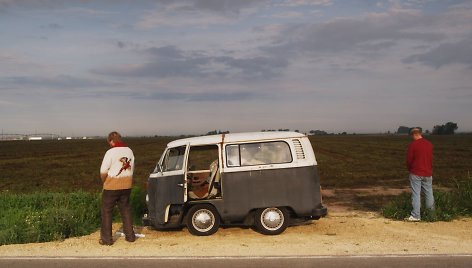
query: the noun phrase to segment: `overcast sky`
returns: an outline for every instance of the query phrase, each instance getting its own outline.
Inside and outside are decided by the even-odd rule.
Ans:
[[[318,129],[336,133],[343,131],[361,133],[395,131],[400,125],[421,127],[431,130],[433,126],[451,121],[458,123],[459,131],[472,131],[472,1],[438,0],[194,0],[124,1],[0,0],[0,125],[4,133],[55,133],[65,135],[105,135],[113,129],[128,135],[200,134],[217,128],[234,132],[286,128],[303,131]]]

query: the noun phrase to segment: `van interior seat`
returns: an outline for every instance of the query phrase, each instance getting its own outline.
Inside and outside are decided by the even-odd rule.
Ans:
[[[210,166],[210,170],[212,171],[210,174],[210,178],[209,185],[208,194],[210,197],[214,197],[218,195],[219,190],[220,176],[218,161],[219,160],[214,160]],[[214,173],[213,171],[214,169]]]
[[[206,178],[206,182],[208,182],[208,191],[202,196],[197,195],[197,194],[192,191],[189,191],[188,194],[191,199],[204,199],[209,197],[213,197],[217,195],[219,189],[215,186],[215,182],[219,183],[220,177],[219,169],[218,160],[214,160],[210,165],[210,173],[207,179]]]

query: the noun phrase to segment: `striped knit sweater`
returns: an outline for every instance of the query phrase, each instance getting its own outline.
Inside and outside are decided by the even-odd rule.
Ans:
[[[106,152],[103,160],[101,165],[100,172],[102,174],[106,174],[106,177],[103,181],[103,190],[115,190],[130,189],[132,186],[132,180],[134,168],[134,161],[135,159],[132,150],[123,143],[117,143],[114,147],[110,149]]]

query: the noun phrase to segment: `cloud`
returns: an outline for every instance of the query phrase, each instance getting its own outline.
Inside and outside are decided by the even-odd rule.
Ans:
[[[105,3],[105,5],[108,1],[94,1],[72,0],[65,1],[61,0],[43,0],[39,1],[35,0],[0,0],[0,12],[7,12],[14,9],[21,9],[29,11],[27,12],[42,11],[48,11],[54,10],[60,14],[65,14],[70,16],[75,15],[82,15],[96,17],[113,14],[116,14],[108,10],[100,10],[99,8],[95,8],[92,6],[99,6]],[[128,5],[128,1],[122,0],[109,1],[114,7],[121,5]],[[145,4],[143,0],[139,1]]]
[[[159,100],[175,100],[191,102],[226,102],[241,101],[248,100],[260,97],[262,93],[244,92],[203,92],[195,93],[173,92],[160,92],[158,93],[153,93],[149,95],[141,95],[140,98]]]
[[[273,14],[272,17],[278,19],[286,19],[301,18],[305,16],[305,14],[301,12],[289,11],[286,12]]]
[[[436,68],[440,68],[446,65],[455,64],[463,64],[467,66],[472,69],[472,38],[467,39],[463,40],[453,43],[445,43],[438,46],[425,53],[421,54],[416,54],[408,57],[403,60],[404,63],[414,63],[416,62]]]
[[[263,78],[268,79],[280,75],[285,68],[288,67],[289,63],[287,59],[276,57],[267,57],[261,56],[243,59],[225,56],[223,57],[218,57],[214,58],[214,62],[222,63],[229,68],[240,72],[244,78]]]
[[[215,12],[227,14],[230,13],[240,13],[242,9],[253,6],[259,4],[267,2],[267,0],[192,0],[188,1],[181,1],[189,4],[189,6],[195,9],[200,10],[207,10]]]
[[[116,85],[116,83],[110,83],[99,80],[95,80],[75,77],[68,75],[60,75],[53,77],[48,77],[26,76],[15,76],[0,78],[1,83],[5,89],[10,87],[15,88],[29,86],[27,87],[42,88],[57,88],[61,89],[74,88],[87,88],[94,87],[109,86]]]
[[[333,4],[332,1],[333,0],[284,0],[286,1],[281,1],[283,2],[278,5],[283,6],[288,6],[292,7],[297,6],[328,6]]]
[[[124,48],[126,46],[124,42],[120,41],[117,41],[116,44],[119,48]]]
[[[283,53],[310,54],[337,53],[346,51],[351,52],[358,50],[367,50],[373,47],[377,49],[390,47],[396,42],[403,40],[413,40],[427,42],[439,41],[447,38],[445,34],[416,29],[414,28],[423,26],[426,22],[424,17],[417,13],[400,11],[402,12],[382,13],[370,14],[361,18],[344,18],[336,19],[320,24],[303,24],[287,27],[274,37],[272,46],[265,47],[264,50],[278,54]]]
[[[44,0],[40,1],[30,0],[0,0],[0,11],[4,12],[9,10],[9,9],[17,7],[29,9],[34,8],[32,9],[52,8],[59,7],[64,5],[64,2],[59,0]],[[79,3],[79,0],[74,2]]]
[[[243,14],[248,13],[254,13],[251,9],[269,1],[265,0],[184,0],[172,1],[162,0],[157,2],[156,8],[145,13],[136,24],[137,27],[146,29],[165,26],[178,27],[186,26],[193,27],[205,27],[211,25],[217,25],[233,23]]]
[[[88,98],[99,99],[103,98],[112,99],[127,99],[142,100],[163,101],[204,102],[231,102],[251,100],[260,98],[267,95],[263,92],[235,91],[221,92],[223,89],[217,89],[214,91],[192,92],[174,91],[167,91],[149,92],[136,90],[130,91],[113,90],[112,92],[105,90],[101,91],[77,92],[71,95],[64,95],[65,97],[82,98]]]
[[[40,28],[47,29],[58,30],[63,28],[63,26],[57,23],[51,23],[49,24],[40,26],[42,27]]]
[[[241,79],[267,79],[279,76],[282,72],[289,64],[288,60],[274,56],[259,56],[243,58],[238,58],[231,56],[211,56],[199,51],[184,51],[174,46],[165,46],[161,47],[154,47],[138,51],[138,53],[146,57],[149,62],[119,66],[110,66],[92,70],[93,73],[104,75],[119,76],[145,77],[162,78],[176,77],[199,78],[208,78],[214,76],[220,79],[224,78]]]

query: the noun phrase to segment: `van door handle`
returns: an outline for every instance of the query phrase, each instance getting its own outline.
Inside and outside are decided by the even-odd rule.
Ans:
[[[184,184],[182,182],[181,184],[177,184],[177,186],[184,187]]]

